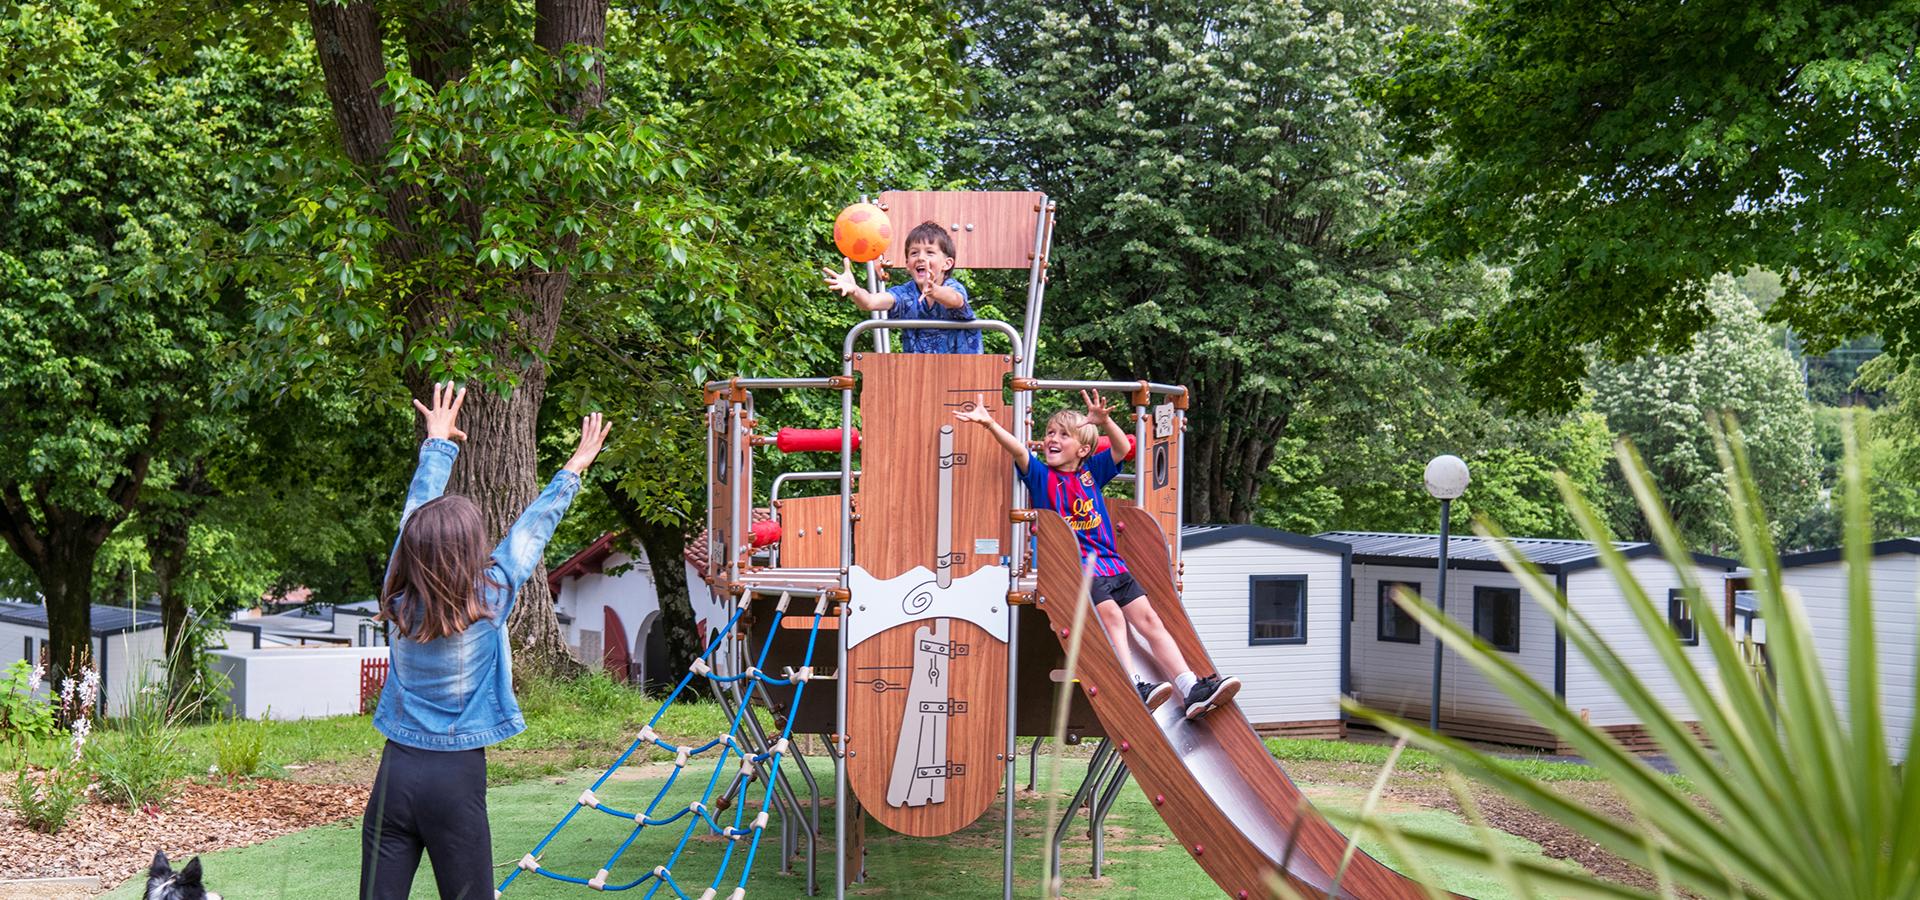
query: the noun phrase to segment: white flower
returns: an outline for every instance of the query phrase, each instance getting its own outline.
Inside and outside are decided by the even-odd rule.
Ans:
[[[28,684],[30,689],[37,686],[42,683],[46,675],[46,668],[44,664],[36,664],[31,672]]]

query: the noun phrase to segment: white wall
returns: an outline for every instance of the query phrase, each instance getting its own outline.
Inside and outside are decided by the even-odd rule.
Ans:
[[[1566,590],[1570,604],[1588,619],[1589,623],[1669,711],[1686,721],[1694,718],[1691,705],[1659,656],[1608,571],[1597,566],[1569,573]],[[1584,710],[1593,725],[1637,724],[1642,721],[1602,678],[1591,661],[1570,641],[1567,646],[1566,703],[1576,714]],[[1662,557],[1650,556],[1629,561],[1628,568],[1664,618],[1669,590],[1681,587],[1679,572]],[[1726,572],[1718,568],[1693,566],[1693,572],[1714,610],[1724,610]],[[1710,647],[1703,641],[1686,649],[1697,669],[1707,675],[1710,686],[1715,685]],[[1720,614],[1714,620],[1695,622],[1699,634],[1709,627],[1725,627]]]
[[[162,627],[153,627],[122,634],[93,638],[94,651],[99,658],[102,678],[102,689],[106,695],[106,701],[101,708],[108,717],[122,717],[129,711],[134,694],[145,684],[164,691],[165,679],[165,641]]]
[[[1342,559],[1340,553],[1287,546],[1255,539],[1239,539],[1187,550],[1184,554],[1184,605],[1203,644],[1222,674],[1238,676],[1244,684],[1236,702],[1254,725],[1339,719]],[[1251,645],[1249,641],[1251,575],[1306,575],[1307,643]]]
[[[572,617],[573,621],[564,627],[566,639],[577,655],[581,655],[581,631],[600,632],[602,648],[621,641],[636,662],[645,662],[645,634],[641,631],[651,615],[659,610],[659,602],[651,568],[642,557],[638,562],[627,553],[613,553],[603,563],[603,572],[570,576],[562,580],[557,609]],[[613,608],[627,632],[623,635],[605,635],[605,608]],[[601,659],[582,659],[588,665],[598,667]],[[626,569],[616,576],[605,572],[622,568]]]
[[[1383,581],[1418,583],[1421,595],[1431,602],[1437,600],[1437,567],[1354,564],[1354,616],[1352,624],[1352,690],[1360,703],[1391,713],[1405,708],[1425,710],[1431,701],[1433,652],[1437,638],[1422,628],[1419,644],[1388,642],[1378,640],[1379,584]],[[1444,655],[1441,703],[1441,715],[1491,722],[1531,722],[1530,718],[1456,653]],[[1554,629],[1552,621],[1523,591],[1519,602],[1520,636],[1518,653],[1506,654],[1536,679],[1551,688],[1554,670]],[[1473,626],[1473,598],[1475,586],[1519,588],[1517,578],[1504,571],[1449,569],[1447,583],[1447,615],[1470,632]]]
[[[277,720],[288,720],[360,714],[360,677],[362,660],[388,658],[388,648],[309,647],[305,648],[239,649],[211,651],[211,661],[232,680],[230,713],[256,719],[265,715]]]
[[[1916,642],[1920,637],[1920,559],[1903,552],[1874,557],[1870,568],[1882,721],[1891,754],[1904,760],[1911,738],[1915,684]],[[1849,657],[1849,624],[1846,565],[1842,560],[1782,569],[1783,584],[1800,595],[1827,683],[1844,718],[1850,705],[1847,665]],[[1782,626],[1776,621],[1771,628],[1776,631]]]

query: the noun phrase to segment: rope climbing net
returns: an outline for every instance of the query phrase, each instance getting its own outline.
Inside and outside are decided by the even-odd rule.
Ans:
[[[576,799],[572,807],[501,883],[495,893],[497,899],[525,872],[602,891],[625,891],[647,886],[645,898],[651,898],[664,887],[682,900],[694,900],[672,873],[691,841],[701,829],[726,840],[726,850],[700,900],[714,900],[728,878],[740,842],[747,841],[747,849],[729,900],[742,900],[768,820],[782,761],[788,754],[793,720],[785,721],[778,735],[763,752],[754,753],[737,736],[751,708],[750,694],[743,692],[726,733],[697,746],[677,745],[662,739],[654,728],[697,675],[721,684],[752,683],[793,687],[793,708],[797,708],[812,674],[812,662],[828,600],[823,596],[816,601],[801,668],[775,678],[762,671],[792,597],[784,592],[775,607],[776,620],[752,665],[734,675],[715,674],[714,656],[738,625],[748,605],[743,601],[625,751]],[[553,871],[540,865],[546,850],[584,808],[633,822],[632,828],[594,875],[585,878]],[[673,754],[673,769],[642,812],[631,812],[608,805],[596,793],[637,752],[649,745]],[[625,882],[611,883],[612,871],[645,829],[672,826],[684,822],[668,860]],[[667,807],[666,799],[694,759],[718,748],[719,752],[700,798],[677,808]],[[748,786],[757,776],[765,783],[757,815],[748,821],[744,801]],[[739,763],[721,789],[730,759]],[[731,823],[723,824],[717,819],[731,805]]]

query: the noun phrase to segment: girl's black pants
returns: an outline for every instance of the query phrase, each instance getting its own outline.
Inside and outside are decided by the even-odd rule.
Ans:
[[[387,741],[363,820],[360,900],[406,900],[424,849],[429,856],[441,900],[491,900],[493,893],[490,828],[487,815],[485,749],[448,752],[413,748]]]

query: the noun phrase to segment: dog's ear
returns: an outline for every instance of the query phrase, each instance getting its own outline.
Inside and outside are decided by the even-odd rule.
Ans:
[[[148,872],[150,878],[161,878],[171,874],[171,869],[164,851],[157,851]]]
[[[176,883],[185,886],[197,886],[201,884],[202,872],[200,859],[196,856],[182,869]]]

